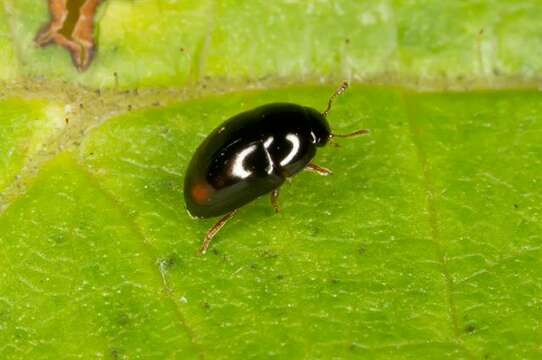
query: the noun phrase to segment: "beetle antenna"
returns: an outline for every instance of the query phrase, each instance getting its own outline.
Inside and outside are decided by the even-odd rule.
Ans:
[[[344,93],[348,87],[349,85],[348,83],[345,79],[340,86],[331,96],[328,101],[327,107],[322,113],[323,116],[326,117],[330,111],[333,103],[336,97]]]
[[[366,129],[361,129],[350,133],[344,134],[331,134],[331,137],[351,138],[352,138],[368,134],[370,130]]]

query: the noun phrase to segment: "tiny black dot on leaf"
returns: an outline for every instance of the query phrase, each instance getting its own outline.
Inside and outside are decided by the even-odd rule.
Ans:
[[[467,324],[464,329],[466,331],[464,332],[470,333],[474,332],[476,330],[476,326],[473,324]]]
[[[119,314],[116,320],[117,320],[117,324],[123,327],[125,327],[130,321],[130,319],[128,315],[124,313],[120,313],[122,314]]]
[[[320,228],[316,226],[311,226],[309,232],[310,230],[310,235],[313,236],[317,236],[320,232]]]
[[[116,360],[121,358],[122,351],[121,350],[116,348],[112,348],[109,353],[110,353],[110,358]]]
[[[177,254],[172,254],[167,257],[161,260],[160,263],[164,270],[170,270],[177,266],[179,261]]]

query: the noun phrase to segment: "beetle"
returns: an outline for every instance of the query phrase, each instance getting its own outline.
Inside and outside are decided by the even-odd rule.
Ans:
[[[270,103],[238,114],[228,119],[210,133],[199,146],[188,164],[184,185],[184,197],[188,213],[194,218],[206,218],[222,216],[216,224],[209,229],[199,250],[199,254],[205,254],[213,238],[227,222],[242,206],[267,193],[271,193],[271,203],[275,211],[279,212],[278,203],[279,188],[285,181],[303,170],[309,170],[325,176],[331,174],[330,170],[312,163],[317,148],[324,146],[335,137],[353,137],[367,134],[369,130],[363,129],[347,134],[340,135],[332,133],[326,119],[335,98],[347,89],[348,84],[345,80],[328,100],[327,107],[322,113],[312,108],[290,103]]]

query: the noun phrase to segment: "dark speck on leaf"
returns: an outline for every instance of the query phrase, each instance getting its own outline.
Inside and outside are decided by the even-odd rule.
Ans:
[[[360,346],[355,343],[351,343],[349,347],[349,350],[352,352],[356,351],[358,348]]]
[[[160,262],[161,267],[165,270],[170,270],[177,266],[179,261],[177,254],[173,254],[171,255],[170,255],[166,258],[162,259]]]
[[[211,306],[210,305],[208,302],[203,302],[202,305],[203,308],[207,310],[209,310]]]
[[[280,274],[275,277],[277,278],[275,279],[280,280],[284,279],[284,275]]]
[[[63,235],[59,234],[55,235],[54,234],[51,238],[51,240],[57,244],[61,244],[65,242],[65,237]]]
[[[474,332],[476,330],[476,326],[473,324],[467,324],[464,329],[466,331],[464,332],[470,333]]]
[[[270,250],[266,250],[261,253],[261,257],[265,259],[273,259],[278,257],[279,255],[276,253]]]
[[[128,314],[122,313],[117,317],[117,323],[121,326],[123,327],[127,325],[130,321]]]
[[[28,337],[28,336],[27,332],[23,329],[19,327],[15,329],[14,333],[14,337],[18,339],[24,339]]]
[[[514,208],[517,209],[519,208],[519,205],[517,204],[513,204]]]
[[[358,249],[358,254],[362,256],[365,255],[366,251],[367,251],[365,246],[364,245],[360,245]]]
[[[121,357],[121,351],[118,349],[114,348],[110,350],[110,355],[111,359],[115,359],[114,360],[122,358]]]

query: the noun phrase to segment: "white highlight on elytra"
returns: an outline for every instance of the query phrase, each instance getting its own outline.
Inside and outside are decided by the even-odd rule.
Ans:
[[[280,163],[281,166],[284,166],[288,164],[294,157],[297,153],[300,147],[300,141],[298,137],[294,134],[290,133],[286,135],[286,139],[292,144],[292,148],[289,153]]]
[[[252,171],[248,170],[244,167],[244,162],[247,157],[257,149],[257,145],[252,145],[247,148],[243,150],[233,159],[232,170],[232,174],[237,177],[244,179],[248,177],[252,174]]]
[[[273,161],[268,151],[269,146],[271,145],[274,139],[271,135],[270,137],[268,137],[264,143],[264,150],[268,161],[268,165],[266,170],[267,174],[271,174],[273,171]]]

